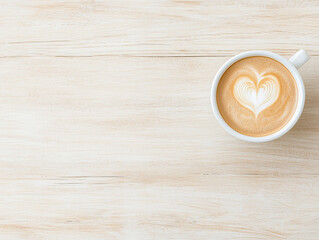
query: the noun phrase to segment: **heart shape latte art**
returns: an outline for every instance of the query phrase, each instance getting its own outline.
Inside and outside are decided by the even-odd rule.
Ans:
[[[241,105],[250,110],[254,113],[255,117],[261,112],[275,103],[278,98],[280,91],[280,85],[277,77],[270,73],[265,73],[259,74],[254,71],[257,78],[253,78],[248,75],[243,75],[237,79],[234,86],[233,91],[235,98]]]

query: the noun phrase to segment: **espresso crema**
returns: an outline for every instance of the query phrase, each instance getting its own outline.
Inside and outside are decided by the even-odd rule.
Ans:
[[[286,125],[292,117],[296,109],[298,98],[298,89],[295,80],[289,70],[276,60],[266,57],[257,56],[242,59],[236,62],[228,68],[220,79],[217,89],[216,99],[219,110],[224,120],[231,128],[240,133],[248,136],[259,137],[270,135],[278,131]]]

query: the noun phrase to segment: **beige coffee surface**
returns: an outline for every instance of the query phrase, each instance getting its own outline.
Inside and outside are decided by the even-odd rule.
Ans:
[[[235,130],[242,134],[250,136],[266,136],[276,132],[282,128],[289,122],[295,111],[298,98],[298,91],[295,80],[287,68],[277,61],[270,58],[257,56],[259,57],[251,57],[240,60],[227,69],[220,80],[217,90],[217,102],[220,113],[228,125]]]

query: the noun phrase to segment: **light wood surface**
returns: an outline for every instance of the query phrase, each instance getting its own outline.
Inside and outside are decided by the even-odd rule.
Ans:
[[[0,239],[45,239],[49,240],[66,239],[122,239],[126,240],[173,239],[209,240],[214,239],[318,239],[319,233],[319,13],[319,1],[208,1],[84,0],[13,0],[1,1],[0,16],[0,194]],[[274,51],[288,58],[300,48],[306,49],[312,57],[300,70],[305,82],[307,97],[304,113],[295,127],[285,136],[273,142],[260,144],[245,143],[230,136],[218,125],[211,111],[209,95],[212,78],[221,65],[231,56],[243,51],[257,49]]]

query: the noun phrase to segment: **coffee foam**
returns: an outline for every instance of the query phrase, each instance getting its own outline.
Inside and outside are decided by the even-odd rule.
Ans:
[[[227,124],[232,128],[240,133],[250,136],[267,136],[279,130],[286,125],[291,118],[295,110],[297,102],[297,87],[294,79],[290,72],[280,63],[270,58],[264,57],[250,57],[238,61],[228,68],[222,76],[218,85],[216,97],[218,107],[221,114]]]
[[[259,113],[273,104],[277,99],[279,95],[280,89],[280,85],[278,81],[277,77],[270,73],[264,73],[258,74],[257,70],[252,67],[249,68],[254,72],[257,82],[251,76],[245,75],[242,76],[237,79],[234,86],[233,91],[234,96],[239,103],[245,107],[251,110],[255,115],[256,118]]]

